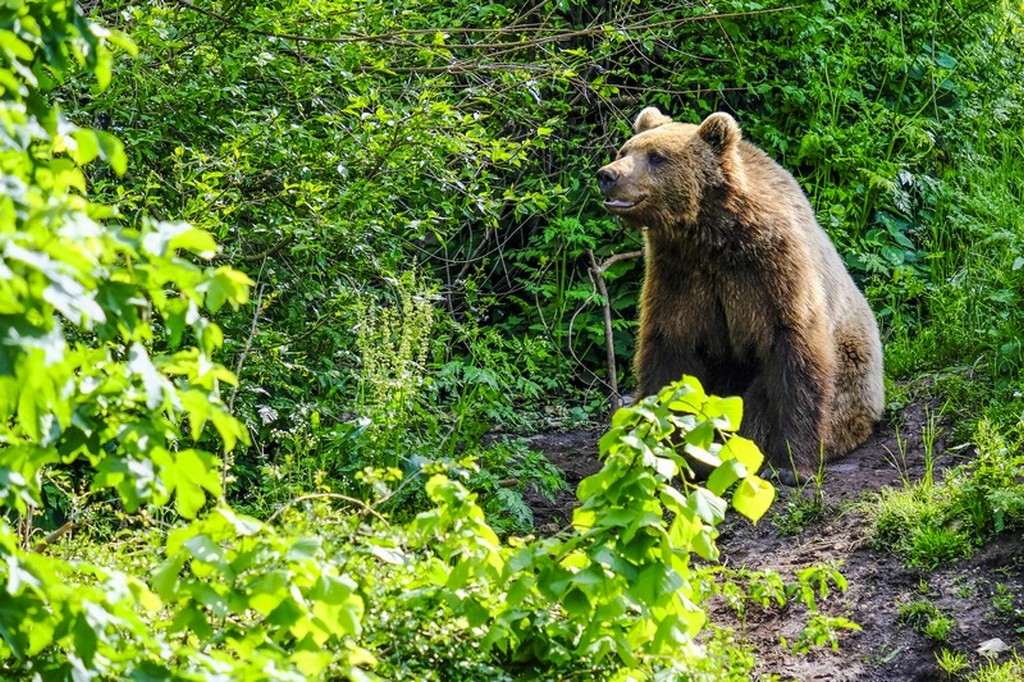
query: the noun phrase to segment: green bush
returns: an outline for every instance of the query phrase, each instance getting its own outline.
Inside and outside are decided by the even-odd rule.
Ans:
[[[628,119],[649,103],[692,121],[717,108],[734,111],[748,136],[796,174],[883,324],[890,375],[982,365],[977,381],[990,387],[964,394],[963,414],[1008,401],[1021,372],[1021,192],[1022,36],[1019,14],[1003,3],[814,2],[800,7],[732,0],[710,7],[692,3],[592,7],[578,3],[434,3],[418,0],[397,11],[372,2],[335,13],[304,3],[247,4],[105,3],[98,12],[142,46],[138,58],[115,65],[119,77],[101,94],[71,82],[59,91],[75,118],[117,131],[128,143],[132,174],[126,183],[98,171],[90,178],[95,196],[116,202],[130,223],[146,212],[185,219],[229,245],[222,257],[255,281],[256,310],[222,316],[232,365],[243,381],[232,402],[257,444],[238,455],[239,493],[252,491],[264,467],[307,456],[312,415],[328,426],[349,421],[369,386],[368,326],[401,310],[392,284],[416,271],[415,293],[432,303],[431,345],[420,368],[405,443],[382,439],[355,451],[347,439],[318,444],[334,452],[315,456],[352,472],[367,460],[415,459],[420,451],[436,449],[454,414],[466,415],[458,429],[530,429],[578,422],[606,407],[608,374],[601,303],[588,273],[588,249],[599,259],[640,248],[640,234],[626,233],[602,211],[589,178],[628,135]],[[618,262],[607,271],[619,384],[629,388],[641,263],[634,259]],[[452,447],[477,448],[468,436]]]
[[[1015,444],[1009,444],[990,422],[982,421],[978,426],[975,438],[976,456],[972,461],[950,470],[939,483],[927,479],[907,484],[904,488],[886,488],[879,493],[876,500],[868,509],[873,519],[875,544],[900,554],[911,566],[931,569],[970,555],[975,547],[991,536],[1009,530],[1019,529],[1024,523],[1024,477],[1024,458]]]

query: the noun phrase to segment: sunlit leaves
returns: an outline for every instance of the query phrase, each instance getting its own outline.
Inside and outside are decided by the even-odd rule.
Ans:
[[[740,423],[742,406],[739,399],[708,396],[696,380],[689,376],[654,396],[615,413],[611,428],[600,440],[604,469],[582,481],[577,491],[581,504],[574,512],[573,523],[582,538],[572,571],[565,564],[549,566],[539,573],[539,588],[552,599],[559,599],[569,615],[594,624],[584,630],[580,646],[590,646],[592,641],[619,641],[653,655],[679,649],[694,637],[706,621],[702,609],[690,601],[689,557],[692,552],[712,561],[717,558],[715,527],[724,519],[729,504],[723,495],[739,481],[732,495],[732,505],[754,521],[764,513],[775,491],[754,475],[763,458],[752,442],[730,434]],[[686,459],[697,454],[718,464],[706,488],[679,476]],[[602,614],[624,612],[629,609],[637,610],[634,620],[602,619]],[[615,646],[609,648],[631,665],[637,658]]]
[[[765,513],[774,499],[775,494],[774,489],[768,482],[755,476],[751,476],[741,481],[733,495],[732,502],[735,509],[748,518],[755,521]]]
[[[205,306],[212,312],[216,312],[227,302],[231,302],[235,307],[248,301],[248,290],[252,283],[250,279],[242,273],[229,267],[221,267],[210,273],[206,282],[197,289],[205,294]]]
[[[80,166],[84,166],[97,158],[105,162],[119,175],[123,175],[127,169],[127,158],[125,154],[123,144],[114,136],[107,132],[88,129],[78,128],[71,134],[72,142],[65,139],[63,143],[72,159]]]
[[[284,537],[255,520],[221,508],[188,526],[174,530],[167,542],[167,557],[157,570],[153,584],[164,601],[174,610],[177,628],[210,635],[214,621],[232,640],[235,651],[248,651],[248,660],[235,666],[239,675],[245,670],[256,671],[269,664],[290,667],[307,676],[318,676],[339,656],[368,661],[373,659],[354,647],[345,652],[344,641],[361,633],[365,604],[354,579],[339,574],[317,540],[300,536]],[[310,651],[323,651],[326,646],[334,655],[314,656]]]
[[[185,250],[207,259],[213,256],[217,249],[216,244],[211,235],[186,223],[162,221],[153,224],[151,228],[140,240],[140,247],[144,252],[162,257],[170,257],[176,255],[179,249]]]
[[[127,39],[92,26],[81,14],[77,4],[60,1],[9,3],[0,13],[0,163],[3,191],[0,195],[0,502],[9,510],[0,523],[0,584],[6,593],[0,608],[0,667],[15,677],[92,678],[173,677],[161,664],[151,622],[143,622],[142,615],[163,605],[135,578],[106,571],[88,563],[69,564],[22,548],[38,540],[27,534],[17,542],[7,522],[17,514],[31,530],[33,509],[43,501],[41,472],[48,466],[79,460],[93,491],[108,490],[125,513],[163,506],[173,499],[180,515],[189,519],[223,493],[219,460],[204,449],[182,447],[186,418],[198,437],[210,421],[228,449],[247,434],[219,401],[219,382],[233,379],[212,357],[224,338],[203,312],[247,301],[249,279],[225,267],[210,269],[195,263],[217,253],[211,235],[186,225],[143,221],[138,233],[110,220],[117,211],[87,201],[86,168],[101,162],[123,175],[127,159],[120,142],[109,133],[84,129],[70,123],[40,95],[76,63],[92,73],[101,88],[110,79],[109,39],[129,48]],[[228,607],[216,603],[216,590],[204,590],[197,601],[223,615]],[[192,605],[184,612],[199,633],[203,614]],[[173,346],[197,344],[168,354],[159,340],[166,335]],[[345,602],[334,588],[322,591],[329,604]],[[175,583],[159,572],[156,582],[165,594]],[[318,619],[332,618],[331,632],[344,615],[331,610]]]
[[[175,494],[175,500],[179,513],[186,518],[193,518],[206,502],[208,495],[216,497],[221,496],[221,487],[219,461],[208,453],[194,449],[187,449],[176,452],[165,450],[158,450],[153,453],[154,464],[159,468],[160,475],[169,494]]]

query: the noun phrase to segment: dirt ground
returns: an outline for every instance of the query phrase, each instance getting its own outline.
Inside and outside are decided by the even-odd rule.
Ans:
[[[827,514],[797,535],[783,536],[772,522],[772,516],[795,491],[777,484],[777,502],[756,527],[740,518],[725,522],[719,542],[723,562],[734,567],[775,570],[788,580],[796,570],[817,563],[837,563],[848,582],[847,593],[830,595],[823,611],[856,621],[863,630],[844,632],[837,652],[824,647],[799,656],[780,646],[780,636],[794,642],[806,621],[806,612],[799,608],[748,611],[745,622],[739,624],[727,607],[711,605],[711,621],[734,628],[737,638],[754,646],[758,660],[757,679],[844,682],[940,681],[948,678],[937,665],[936,654],[943,648],[966,653],[973,670],[988,661],[975,651],[981,643],[996,637],[1021,651],[1024,605],[1024,551],[1019,534],[1006,533],[989,542],[971,558],[929,573],[904,567],[894,555],[871,546],[863,503],[884,486],[902,486],[902,475],[920,479],[924,470],[922,434],[930,412],[921,404],[908,406],[897,419],[881,423],[872,439],[849,456],[825,468],[824,491]],[[600,467],[596,454],[599,430],[537,435],[528,439],[530,446],[545,453],[562,470],[570,487],[552,501],[536,496],[527,500],[534,509],[536,526],[543,531],[564,525],[570,517],[577,483]],[[899,605],[925,598],[956,623],[943,644],[936,644],[898,620]],[[934,447],[937,472],[954,465],[971,455],[968,451],[948,451],[940,431]],[[903,472],[893,464],[902,441],[907,455]],[[1016,615],[1007,619],[1004,601],[1010,598]],[[993,595],[1003,597],[1004,610],[1000,613],[994,606]],[[1006,660],[1007,652],[995,660]]]

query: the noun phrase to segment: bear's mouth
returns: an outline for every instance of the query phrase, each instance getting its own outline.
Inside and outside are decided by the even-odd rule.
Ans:
[[[622,211],[627,211],[634,208],[645,200],[646,197],[641,197],[634,201],[619,199],[610,199],[603,202],[604,207],[609,210]]]

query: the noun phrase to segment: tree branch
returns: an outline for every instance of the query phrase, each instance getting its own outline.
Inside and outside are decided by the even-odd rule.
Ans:
[[[608,383],[612,413],[622,407],[622,401],[618,386],[610,299],[604,277],[604,274],[614,263],[643,256],[643,251],[636,251],[620,254],[615,254],[599,264],[592,249],[587,249],[587,253],[590,263],[589,271],[593,282],[603,300],[602,308],[605,331],[605,339],[606,359],[608,371]]]
[[[422,44],[406,42],[408,38],[416,36],[430,36],[438,34],[467,34],[480,33],[495,35],[520,35],[526,32],[540,32],[544,26],[499,28],[495,29],[442,27],[436,28],[410,29],[375,35],[345,32],[340,37],[307,36],[298,34],[274,32],[244,26],[230,17],[210,9],[198,6],[189,0],[175,0],[179,5],[216,19],[232,27],[249,33],[298,42],[336,44],[345,44],[363,42],[378,42],[389,43],[395,46],[422,48]],[[522,40],[503,42],[442,44],[437,47],[447,49],[481,50],[498,49],[525,49],[606,32],[606,24],[596,24],[586,28]],[[701,21],[713,21],[789,11],[799,9],[797,5],[751,11],[681,17],[648,23],[641,22],[615,28],[624,31],[645,30]]]

